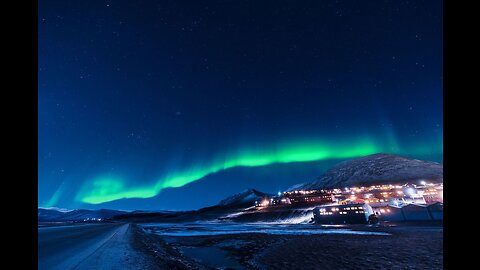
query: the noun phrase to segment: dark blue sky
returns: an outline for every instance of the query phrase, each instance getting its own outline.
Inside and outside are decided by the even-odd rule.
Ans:
[[[38,96],[39,146],[39,206],[139,209],[191,209],[212,204],[230,194],[252,187],[275,193],[296,183],[311,180],[340,160],[379,151],[442,162],[443,20],[442,1],[61,1],[39,1],[39,92]],[[324,148],[330,153],[324,157],[309,159],[304,157]],[[302,156],[301,162],[291,163],[285,161],[298,154]]]

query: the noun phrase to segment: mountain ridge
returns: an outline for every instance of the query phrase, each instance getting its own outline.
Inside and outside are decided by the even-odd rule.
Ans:
[[[252,188],[250,188],[238,193],[232,195],[221,200],[217,205],[222,206],[242,205],[243,204],[252,203],[256,201],[260,200],[265,197],[269,197],[273,196],[272,194],[268,194],[257,190]]]
[[[321,176],[314,181],[291,186],[287,191],[298,190],[341,188],[350,186],[387,183],[392,183],[411,182],[421,180],[428,180],[434,182],[443,182],[443,165],[436,162],[413,159],[391,154],[383,153],[378,153],[362,157],[341,162],[329,169]]]

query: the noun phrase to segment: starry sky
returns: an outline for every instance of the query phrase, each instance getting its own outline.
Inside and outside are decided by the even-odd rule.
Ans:
[[[443,16],[443,1],[253,1],[227,0],[219,1],[92,1],[49,0],[39,2],[38,45],[38,204],[45,207],[138,209],[153,210],[187,210],[212,205],[227,196],[251,187],[274,194],[298,183],[311,181],[340,161],[379,152],[397,154],[408,157],[443,162]]]

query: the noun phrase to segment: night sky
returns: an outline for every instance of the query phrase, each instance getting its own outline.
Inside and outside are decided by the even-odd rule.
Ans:
[[[225,197],[248,188],[256,188],[265,192],[276,193],[298,183],[311,181],[339,161],[380,152],[392,153],[414,158],[443,162],[442,94],[443,90],[442,1],[139,1],[50,1],[39,1],[38,80],[38,204],[45,207],[143,209],[193,209],[214,204]]]

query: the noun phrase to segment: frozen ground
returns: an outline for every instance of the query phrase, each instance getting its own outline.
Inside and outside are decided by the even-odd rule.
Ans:
[[[210,269],[372,269],[443,269],[443,226],[439,224],[394,224],[378,226],[359,225],[343,226],[319,226],[311,224],[286,225],[282,224],[232,224],[226,223],[218,224],[193,223],[189,224],[144,224],[145,228],[156,241],[177,250],[181,255]]]
[[[324,234],[345,234],[368,235],[389,235],[388,233],[357,230],[340,226],[332,227],[324,226],[320,226],[312,224],[294,224],[272,223],[247,223],[207,222],[201,222],[197,223],[182,223],[168,224],[164,223],[152,224],[142,224],[143,228],[148,232],[163,236],[205,236],[224,235],[235,234],[258,233],[277,235],[301,235]]]
[[[137,224],[115,223],[95,224],[38,228],[39,269],[278,269],[366,269],[443,269],[443,224],[412,223],[388,224],[379,226],[359,225],[346,225],[324,226],[308,224],[251,223],[247,224],[227,222],[195,222],[193,223],[144,223],[141,228]]]

